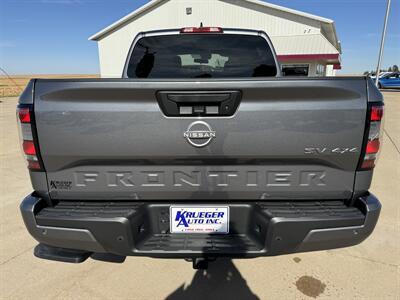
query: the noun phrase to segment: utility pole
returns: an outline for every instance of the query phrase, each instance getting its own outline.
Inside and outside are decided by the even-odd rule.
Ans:
[[[383,55],[385,39],[386,36],[387,24],[390,11],[391,0],[388,0],[387,2],[386,13],[385,17],[384,24],[381,41],[380,50],[379,55],[375,82],[376,86],[378,86],[379,81],[379,77],[381,65],[381,63]]]

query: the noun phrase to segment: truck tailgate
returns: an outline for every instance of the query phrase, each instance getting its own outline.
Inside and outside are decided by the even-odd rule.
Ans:
[[[270,79],[230,80],[108,80],[37,80],[34,89],[34,108],[40,152],[46,172],[50,195],[52,199],[109,200],[150,199],[154,200],[179,199],[251,200],[265,199],[347,199],[352,196],[355,173],[360,156],[364,133],[367,105],[366,78],[310,78],[302,79],[274,78]],[[185,116],[166,116],[161,109],[156,94],[164,91],[176,94],[185,93],[220,93],[226,91],[237,91],[240,95],[240,103],[232,116],[189,117]],[[205,147],[195,147],[188,141],[187,130],[195,120],[205,122],[214,134]]]

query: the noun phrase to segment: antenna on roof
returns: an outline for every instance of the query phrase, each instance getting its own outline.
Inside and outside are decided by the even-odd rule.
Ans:
[[[200,23],[200,28],[204,27],[203,26],[203,22]]]

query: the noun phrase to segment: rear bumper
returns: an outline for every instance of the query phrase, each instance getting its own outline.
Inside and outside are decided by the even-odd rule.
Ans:
[[[33,195],[27,196],[21,204],[21,212],[26,226],[31,235],[39,242],[46,245],[62,248],[84,250],[90,252],[110,253],[127,256],[141,256],[179,258],[202,257],[254,257],[346,247],[358,244],[371,234],[377,222],[381,207],[377,198],[370,194],[360,198],[350,207],[345,205],[340,201],[297,201],[285,202],[281,201],[230,203],[230,233],[226,235],[203,235],[173,234],[169,233],[169,206],[173,203],[111,202],[79,202],[63,201],[51,207],[42,199]]]

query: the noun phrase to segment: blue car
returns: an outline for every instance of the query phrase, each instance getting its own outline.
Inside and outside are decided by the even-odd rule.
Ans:
[[[384,88],[400,88],[400,72],[395,72],[384,75],[380,78],[379,79],[378,87],[381,89]]]

